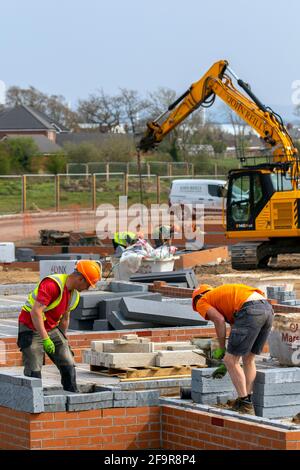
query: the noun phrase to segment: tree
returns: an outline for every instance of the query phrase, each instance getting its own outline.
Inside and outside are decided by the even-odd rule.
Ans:
[[[120,96],[110,96],[105,94],[102,89],[98,94],[91,94],[87,100],[79,100],[78,111],[80,122],[96,124],[99,126],[99,131],[104,133],[112,131],[114,127],[118,126],[120,124],[121,108]]]
[[[46,162],[45,166],[47,171],[52,174],[65,173],[66,171],[66,157],[63,153],[60,153],[56,154],[47,156]]]
[[[136,134],[137,127],[141,119],[145,114],[145,112],[150,105],[149,101],[141,98],[137,91],[124,88],[121,88],[120,91],[121,91],[120,100],[122,107],[122,116],[124,121],[131,133]]]
[[[9,138],[7,141],[7,146],[12,159],[11,164],[11,169],[15,172],[23,171],[30,172],[31,170],[31,160],[33,156],[38,154],[39,150],[37,145],[32,138],[28,137],[20,137],[16,138]]]
[[[7,90],[6,97],[6,104],[11,107],[25,105],[34,109],[47,115],[47,117],[60,124],[72,129],[78,125],[78,114],[70,109],[65,99],[62,95],[48,95],[31,86],[23,89],[16,86],[12,86]]]
[[[10,173],[11,167],[11,155],[8,147],[7,142],[0,142],[0,174],[2,175],[6,175]]]
[[[234,138],[236,158],[239,159],[244,157],[247,145],[248,138],[246,134],[247,125],[245,121],[238,116],[235,112],[226,106],[224,112],[227,118],[232,126],[234,134]]]
[[[68,142],[63,145],[64,151],[68,156],[68,161],[75,163],[83,163],[101,161],[102,155],[99,147],[100,146],[93,142],[83,142],[79,144],[75,144]]]

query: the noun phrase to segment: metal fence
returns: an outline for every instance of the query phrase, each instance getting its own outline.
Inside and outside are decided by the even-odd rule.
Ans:
[[[119,202],[119,196],[128,196],[128,204],[140,203],[142,198],[142,202],[148,206],[153,203],[167,203],[171,184],[175,175],[164,176],[147,172],[141,175],[142,185],[142,195],[140,191],[140,178],[138,174],[124,172],[104,173],[71,173],[54,175],[44,174],[36,174],[0,176],[0,214],[7,214],[46,211],[81,210],[95,210],[101,204],[108,203],[117,206]],[[176,175],[175,178],[190,179],[198,178],[207,179],[226,179],[225,175],[196,175],[192,176],[182,175]]]

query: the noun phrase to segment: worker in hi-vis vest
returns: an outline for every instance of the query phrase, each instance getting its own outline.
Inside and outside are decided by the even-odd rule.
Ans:
[[[125,249],[130,246],[134,244],[138,240],[138,236],[136,233],[128,231],[123,231],[125,232],[116,232],[114,233],[114,237],[112,241],[115,250],[119,247],[121,247]]]
[[[61,381],[64,391],[77,392],[75,365],[73,354],[70,348],[66,334],[69,324],[70,312],[76,308],[80,299],[80,292],[92,287],[101,279],[101,264],[93,260],[78,260],[73,274],[57,274],[46,276],[29,295],[19,317],[18,345],[22,353],[25,376],[41,378],[41,372],[44,361],[44,353],[46,353],[59,370],[61,375]]]

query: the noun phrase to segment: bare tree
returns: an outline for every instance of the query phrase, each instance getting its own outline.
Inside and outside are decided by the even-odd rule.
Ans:
[[[81,122],[96,124],[99,126],[100,132],[108,132],[120,124],[121,106],[120,97],[106,95],[102,89],[98,94],[91,94],[87,100],[79,100],[78,112],[80,117]]]
[[[140,97],[137,91],[124,88],[120,88],[121,93],[120,97],[122,108],[122,112],[124,121],[128,126],[129,130],[134,134],[136,133],[138,125],[145,115],[145,111],[146,112],[150,105],[149,101]]]

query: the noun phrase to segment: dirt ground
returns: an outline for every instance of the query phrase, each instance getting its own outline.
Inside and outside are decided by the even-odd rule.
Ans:
[[[300,255],[286,255],[278,256],[278,265],[264,269],[249,271],[237,271],[232,269],[230,261],[216,265],[197,266],[194,270],[200,283],[208,283],[214,286],[226,283],[243,283],[255,286],[260,283],[270,284],[283,283],[294,283],[297,291],[299,289],[300,296]],[[33,283],[39,281],[39,273],[26,269],[20,268],[13,270],[0,266],[0,284],[17,283]]]
[[[33,283],[39,281],[39,274],[38,272],[34,272],[28,269],[21,269],[21,268],[13,270],[9,270],[0,266],[0,284],[23,283]]]

